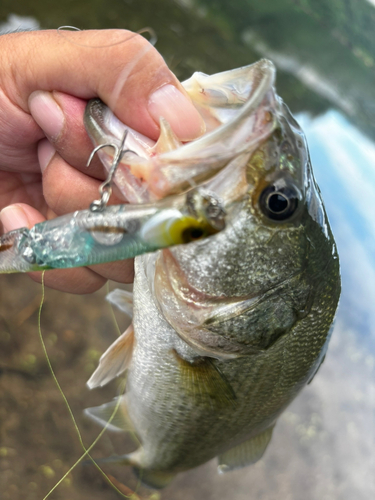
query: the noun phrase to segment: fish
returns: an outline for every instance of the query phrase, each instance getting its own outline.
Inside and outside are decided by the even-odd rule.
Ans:
[[[262,458],[270,441],[278,418],[304,387],[312,381],[325,358],[341,290],[338,252],[312,168],[304,133],[275,88],[276,71],[272,62],[264,59],[251,65],[213,75],[196,73],[183,84],[208,127],[204,136],[188,144],[179,144],[169,126],[161,118],[161,139],[155,143],[144,138],[119,121],[100,100],[88,103],[85,119],[87,129],[95,145],[118,140],[128,130],[130,156],[124,157],[117,173],[117,185],[131,203],[156,202],[197,185],[207,193],[214,193],[225,212],[225,227],[211,236],[136,257],[133,293],[117,290],[108,299],[133,319],[130,326],[104,353],[88,383],[89,388],[101,387],[119,375],[126,373],[126,390],[118,398],[85,411],[90,418],[113,431],[135,433],[140,444],[134,451],[102,460],[130,466],[145,485],[151,488],[165,488],[178,474],[217,458],[219,474],[253,464]],[[112,161],[108,151],[102,151],[102,161],[109,169]]]

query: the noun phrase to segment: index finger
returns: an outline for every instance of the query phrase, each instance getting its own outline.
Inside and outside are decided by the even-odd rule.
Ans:
[[[190,104],[189,98],[181,85],[165,63],[162,57],[148,41],[141,36],[125,30],[114,30],[69,32],[69,40],[56,30],[11,34],[2,36],[1,68],[10,68],[9,75],[3,72],[2,85],[10,99],[25,111],[29,113],[28,100],[31,93],[37,90],[60,91],[85,99],[99,97],[111,107],[120,120],[136,130],[156,140],[159,133],[159,117],[162,116],[168,120],[175,132],[181,139],[186,140],[198,137],[202,131],[202,119],[193,106],[184,107],[185,101]],[[180,104],[191,114],[180,117],[176,116]],[[16,71],[12,70],[15,66],[14,61],[17,67]]]

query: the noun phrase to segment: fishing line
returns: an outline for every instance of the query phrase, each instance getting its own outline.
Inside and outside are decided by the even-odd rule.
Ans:
[[[62,389],[51,364],[44,340],[41,328],[41,314],[45,298],[45,290],[44,277],[45,271],[43,271],[41,283],[42,287],[42,295],[38,313],[38,332],[42,347],[47,363],[49,369],[53,379],[62,397],[67,408],[78,436],[81,445],[84,451],[82,455],[70,468],[52,488],[42,500],[46,500],[51,494],[67,477],[82,460],[87,456],[110,484],[111,484],[112,488],[124,498],[129,499],[132,495],[128,496],[123,493],[116,487],[97,463],[91,456],[89,453],[94,447],[103,435],[112,421],[121,404],[121,400],[119,398],[111,416],[105,426],[90,446],[86,448],[83,442],[82,436],[71,408],[69,403]]]
[[[57,29],[58,34],[70,42],[78,46],[90,48],[106,48],[122,44],[130,40],[138,35],[149,34],[150,37],[148,41],[151,45],[155,46],[157,40],[157,36],[155,31],[151,27],[147,27],[143,28],[136,32],[127,31],[118,29],[117,32],[122,31],[127,34],[125,39],[116,42],[112,42],[107,44],[101,44],[103,43],[97,45],[85,43],[80,43],[73,39],[74,37],[69,36],[69,33],[76,32],[84,32],[85,30],[72,26],[62,26]]]

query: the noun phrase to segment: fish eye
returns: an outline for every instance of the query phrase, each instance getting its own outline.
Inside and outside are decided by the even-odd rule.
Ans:
[[[286,186],[277,188],[275,185],[270,185],[264,189],[259,198],[259,204],[262,211],[268,218],[279,221],[283,221],[291,217],[297,209],[298,203],[298,194],[296,190],[293,186]]]

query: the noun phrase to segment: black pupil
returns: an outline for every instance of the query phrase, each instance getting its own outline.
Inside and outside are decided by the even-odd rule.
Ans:
[[[191,229],[190,235],[192,239],[196,239],[200,238],[203,234],[203,233],[202,229],[198,228],[195,228]]]
[[[259,198],[259,206],[263,213],[265,215],[270,219],[276,221],[284,221],[291,217],[295,212],[298,206],[298,194],[297,190],[293,185],[275,186],[275,184],[271,184],[264,189]]]
[[[288,205],[288,201],[286,197],[283,195],[279,193],[274,193],[269,197],[268,201],[268,205],[270,210],[275,213],[280,213],[287,209]]]
[[[183,241],[186,243],[199,239],[203,236],[203,231],[201,228],[197,228],[191,227],[193,228],[187,228],[183,231],[182,236]]]

